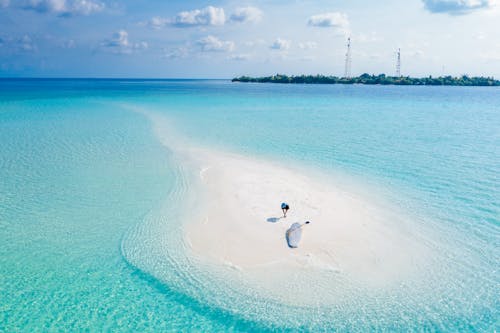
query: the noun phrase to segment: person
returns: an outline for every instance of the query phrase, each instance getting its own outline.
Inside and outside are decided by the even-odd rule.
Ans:
[[[284,215],[283,215],[286,219],[286,214],[290,207],[289,206],[287,203],[283,202],[281,205],[281,209],[282,209]]]

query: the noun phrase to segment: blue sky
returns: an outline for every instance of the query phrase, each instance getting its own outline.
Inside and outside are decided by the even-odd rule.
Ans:
[[[0,76],[67,77],[165,77],[188,78],[229,78],[241,75],[267,75],[275,73],[298,74],[324,74],[343,75],[347,36],[352,38],[352,74],[373,73],[395,74],[396,49],[401,48],[402,74],[416,76],[439,75],[485,75],[500,78],[500,4],[498,0],[411,0],[363,1],[359,0],[319,1],[237,1],[55,0],[0,0]]]

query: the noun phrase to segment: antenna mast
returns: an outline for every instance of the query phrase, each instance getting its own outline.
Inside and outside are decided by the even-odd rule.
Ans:
[[[400,48],[398,48],[397,56],[396,71],[396,75],[397,77],[401,77],[401,57]]]
[[[344,77],[346,78],[350,78],[351,76],[351,38],[349,37],[347,41],[347,51],[345,57],[345,70]]]

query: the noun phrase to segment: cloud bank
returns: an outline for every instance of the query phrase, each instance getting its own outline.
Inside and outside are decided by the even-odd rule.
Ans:
[[[41,13],[46,13],[46,12],[58,14],[62,16],[87,15],[98,12],[102,11],[105,7],[103,3],[92,0],[30,0],[25,2],[22,8],[28,10],[32,10]]]
[[[446,13],[452,15],[460,15],[467,14],[473,11],[481,9],[486,9],[491,8],[494,4],[495,0],[422,0],[424,4],[425,9],[432,13]]]
[[[255,23],[261,20],[263,15],[262,11],[258,8],[249,6],[236,8],[233,14],[227,20],[224,8],[209,6],[204,8],[187,11],[182,11],[172,18],[167,18],[156,16],[145,22],[139,23],[142,25],[146,25],[157,30],[169,25],[179,27],[213,26],[222,26],[227,22],[242,23],[246,23],[250,22]]]
[[[211,6],[202,9],[198,9],[190,11],[185,11],[178,13],[175,17],[170,23],[176,26],[210,26],[223,25],[225,22],[225,16],[224,9]]]

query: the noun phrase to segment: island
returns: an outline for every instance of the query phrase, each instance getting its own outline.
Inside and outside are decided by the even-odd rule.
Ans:
[[[433,77],[431,76],[420,78],[405,76],[388,76],[384,74],[372,75],[365,73],[357,77],[343,77],[319,75],[307,75],[291,76],[280,74],[264,77],[255,77],[243,76],[232,79],[232,82],[254,82],[261,83],[316,84],[356,84],[379,85],[411,85],[452,86],[500,86],[500,81],[490,77],[471,77],[467,75],[463,75],[458,77],[448,76]]]

